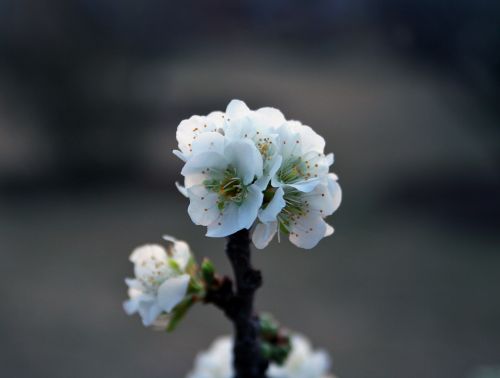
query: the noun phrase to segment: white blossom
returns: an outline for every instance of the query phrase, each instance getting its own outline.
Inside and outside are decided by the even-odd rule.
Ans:
[[[196,142],[202,134],[209,132],[222,132],[224,125],[224,113],[219,111],[215,111],[205,116],[193,115],[188,119],[181,121],[177,129],[176,136],[178,143],[178,150],[174,150],[173,153],[185,162],[196,150],[197,144]]]
[[[275,364],[271,364],[267,373],[270,378],[327,378],[331,377],[328,373],[330,368],[331,362],[327,353],[322,350],[313,350],[308,339],[298,334],[292,336],[291,341],[292,349],[283,366],[279,366]]]
[[[271,363],[267,373],[268,378],[334,378],[328,374],[330,367],[330,360],[326,352],[313,350],[308,340],[302,336],[298,335],[292,335],[291,342],[292,349],[283,366]],[[233,359],[233,340],[228,336],[218,338],[214,341],[208,350],[199,354],[196,359],[193,371],[188,374],[187,378],[234,378]]]
[[[333,234],[333,228],[325,222],[324,218],[332,214],[340,205],[342,194],[336,175],[331,173],[326,176],[325,183],[321,182],[308,192],[303,192],[291,186],[283,186],[276,189],[272,199],[264,209],[259,212],[259,222],[256,226],[252,236],[252,240],[257,248],[265,248],[277,232],[283,232],[288,235],[291,242],[299,247],[307,249],[314,248],[322,238]]]
[[[279,153],[282,157],[282,163],[275,173],[272,182],[273,187],[285,186],[289,186],[304,192],[309,192],[317,185],[322,182],[324,183],[330,167],[333,163],[333,154],[324,155],[325,140],[308,126],[304,125],[297,121],[288,121],[280,127],[278,131],[279,135],[278,143],[279,149]]]
[[[234,100],[226,111],[226,122],[236,127],[233,134],[252,138],[256,144],[263,140],[255,140],[255,128],[259,128],[260,134],[267,136],[268,163],[265,169],[266,175],[261,180],[264,193],[264,201],[258,215],[258,220],[252,238],[257,248],[265,248],[277,232],[282,232],[288,235],[291,242],[301,248],[313,248],[322,238],[333,234],[333,228],[325,222],[324,218],[332,214],[340,205],[342,194],[335,175],[328,172],[333,162],[333,154],[324,154],[325,140],[309,127],[297,121],[287,121],[277,109],[265,108],[254,111],[249,110],[243,102]],[[232,128],[226,125],[226,134]],[[233,114],[229,117],[228,113],[230,109]],[[272,182],[267,186],[270,177]]]
[[[255,228],[252,239],[256,247],[261,249],[267,246],[276,233],[282,232],[289,236],[290,241],[298,247],[309,249],[314,247],[322,238],[333,234],[333,228],[324,221],[325,217],[330,215],[339,207],[341,200],[341,191],[334,174],[329,174],[329,168],[333,163],[333,154],[324,155],[325,140],[308,126],[304,125],[297,121],[287,121],[278,128],[277,153],[281,158],[281,165],[273,167],[271,185],[265,190],[264,204],[258,215],[259,221]]]
[[[186,295],[190,280],[190,275],[185,272],[191,257],[191,253],[188,244],[170,237],[165,237],[172,242],[167,251],[162,246],[153,244],[141,246],[135,249],[130,256],[130,260],[134,265],[135,278],[127,278],[125,281],[129,288],[128,292],[130,299],[124,302],[124,309],[128,315],[139,313],[145,326],[165,324],[169,314],[183,299]]]
[[[193,371],[188,374],[187,378],[234,378],[233,359],[233,343],[231,337],[225,336],[217,339],[213,342],[208,350],[198,354],[195,361],[195,365]]]
[[[296,121],[287,120],[279,110],[269,107],[252,110],[241,100],[231,100],[224,113],[214,112],[206,116],[195,116],[181,122],[177,131],[179,150],[175,152],[185,163],[181,173],[185,176],[184,186],[177,185],[179,191],[191,200],[187,211],[195,224],[207,226],[207,236],[218,237],[227,236],[243,228],[249,229],[257,220],[252,239],[257,248],[265,248],[276,234],[285,233],[292,243],[301,248],[312,248],[324,237],[332,234],[334,229],[323,220],[337,209],[341,201],[341,191],[335,175],[328,171],[333,162],[333,154],[324,154],[325,140],[308,126]]]
[[[188,212],[193,222],[199,225],[207,226],[207,236],[214,237],[223,237],[234,233],[244,228],[250,228],[255,220],[263,199],[262,189],[254,182],[262,175],[262,158],[260,153],[252,142],[244,139],[231,141],[225,140],[223,136],[217,133],[206,133],[203,141],[205,145],[203,150],[188,159],[181,172],[185,178],[185,184],[190,201]]]
[[[224,132],[227,139],[230,140],[247,139],[253,142],[261,154],[263,161],[263,174],[256,183],[264,190],[267,187],[272,175],[279,168],[282,159],[278,152],[278,148],[277,141],[279,136],[278,131],[280,126],[284,124],[286,120],[282,113],[277,109],[269,107],[261,108],[253,111],[248,108],[245,103],[239,100],[232,100],[227,107],[226,112]]]

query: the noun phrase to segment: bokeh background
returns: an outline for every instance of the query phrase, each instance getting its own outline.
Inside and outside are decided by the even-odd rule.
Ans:
[[[300,119],[326,137],[344,193],[343,205],[330,220],[337,232],[309,253],[282,242],[255,254],[255,264],[264,271],[265,285],[258,295],[258,308],[272,312],[289,328],[302,332],[333,355],[335,373],[341,378],[443,378],[498,377],[500,358],[500,113],[498,103],[500,84],[500,3],[493,1],[369,0],[252,0],[174,1],[54,0],[0,0],[0,376],[5,378],[184,377],[198,351],[206,348],[215,336],[231,332],[230,325],[216,309],[202,305],[194,309],[175,333],[170,335],[143,329],[138,318],[126,317],[120,305],[127,295],[123,279],[133,273],[127,256],[136,245],[158,241],[165,232],[189,241],[198,257],[209,256],[223,272],[230,272],[223,253],[224,240],[204,238],[203,229],[192,224],[186,212],[187,202],[172,185],[180,176],[181,163],[172,154],[177,123],[191,115],[223,110],[231,98],[244,99],[250,107],[275,106],[289,118]]]

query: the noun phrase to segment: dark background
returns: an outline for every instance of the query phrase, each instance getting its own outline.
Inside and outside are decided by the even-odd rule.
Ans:
[[[180,178],[181,162],[172,155],[176,126],[183,118],[225,108],[231,98],[242,98],[250,107],[275,106],[289,118],[300,119],[326,137],[328,150],[336,153],[335,169],[344,192],[343,205],[330,220],[337,232],[312,251],[297,250],[286,241],[255,253],[256,264],[264,273],[265,285],[259,293],[258,307],[272,312],[286,325],[311,337],[314,345],[328,350],[333,356],[335,373],[341,378],[441,378],[500,377],[484,367],[500,365],[500,139],[498,98],[500,86],[500,3],[493,1],[434,1],[218,0],[214,1],[106,0],[0,0],[0,376],[8,378],[153,377],[182,377],[190,368],[195,355],[216,336],[231,331],[228,323],[216,309],[202,306],[194,309],[175,333],[167,335],[142,328],[138,317],[128,318],[120,307],[127,294],[123,278],[133,273],[127,256],[137,244],[159,241],[164,232],[189,241],[198,257],[209,256],[227,273],[223,240],[203,238],[204,229],[193,225],[186,212],[187,201],[176,192],[172,182]]]

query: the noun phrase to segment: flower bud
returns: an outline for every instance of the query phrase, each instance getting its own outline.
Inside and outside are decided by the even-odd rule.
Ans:
[[[215,268],[213,264],[209,259],[205,258],[202,263],[201,265],[201,269],[203,280],[204,280],[207,287],[209,287],[213,284],[215,277]]]

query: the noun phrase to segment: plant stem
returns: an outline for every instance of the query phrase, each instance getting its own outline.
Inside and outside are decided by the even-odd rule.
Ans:
[[[251,256],[249,230],[243,229],[234,234],[229,236],[226,248],[226,253],[231,263],[234,272],[236,287],[236,292],[233,299],[231,309],[227,309],[226,313],[233,322],[235,331],[234,346],[234,366],[236,373],[236,378],[265,378],[268,363],[262,356],[260,348],[258,318],[255,316],[253,307],[255,291],[262,285],[262,277],[260,271],[254,269],[251,264]]]

